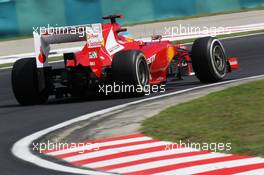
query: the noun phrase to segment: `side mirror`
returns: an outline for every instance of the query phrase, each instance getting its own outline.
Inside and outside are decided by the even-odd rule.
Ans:
[[[139,46],[145,46],[147,44],[145,42],[140,40],[139,42]]]
[[[160,35],[154,35],[150,38],[153,40],[161,40],[162,38],[162,36]]]
[[[127,31],[127,28],[121,28],[117,30],[116,29],[116,33],[125,32]]]

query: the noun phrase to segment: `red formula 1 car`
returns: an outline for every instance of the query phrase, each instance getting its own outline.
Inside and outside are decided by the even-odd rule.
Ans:
[[[98,85],[116,83],[144,87],[148,85],[157,85],[164,84],[170,76],[180,78],[186,75],[190,75],[193,68],[195,74],[201,82],[206,83],[218,82],[224,78],[228,72],[238,68],[238,63],[236,58],[227,58],[225,51],[221,43],[218,39],[211,37],[200,38],[195,41],[192,47],[191,51],[185,46],[167,41],[163,41],[161,36],[153,36],[151,42],[145,42],[127,37],[125,33],[126,29],[121,27],[116,21],[117,18],[121,18],[121,15],[111,15],[102,18],[108,19],[112,22],[105,24],[94,24],[81,26],[77,26],[78,29],[85,26],[85,35],[80,37],[80,33],[70,33],[60,32],[49,34],[49,30],[42,34],[33,31],[35,46],[36,58],[26,58],[18,60],[13,66],[12,75],[12,79],[13,91],[18,102],[23,105],[28,105],[44,103],[50,95],[62,96],[68,94],[72,96],[82,96],[88,91],[98,91]],[[74,42],[77,41],[86,41],[82,50],[75,53],[64,53],[64,68],[56,69],[52,68],[48,63],[49,45],[53,44],[69,42]],[[70,28],[66,26],[64,30]],[[137,92],[134,94],[143,94]]]

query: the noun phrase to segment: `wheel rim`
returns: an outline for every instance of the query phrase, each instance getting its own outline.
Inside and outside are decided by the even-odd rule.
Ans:
[[[226,64],[225,54],[223,50],[220,45],[216,45],[213,49],[213,61],[216,69],[218,73],[222,74],[221,75],[225,74]]]
[[[143,60],[141,59],[138,64],[138,78],[140,85],[145,86],[148,82],[148,77],[147,79],[148,75],[148,72],[146,68],[146,66]]]

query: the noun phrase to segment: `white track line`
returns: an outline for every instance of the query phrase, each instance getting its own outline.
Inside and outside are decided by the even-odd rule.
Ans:
[[[249,34],[245,35],[233,36],[228,37],[220,38],[220,40],[224,40],[229,39],[239,38],[251,36],[261,35],[264,34],[264,32],[260,32],[262,33]],[[0,70],[10,69],[13,67],[11,66],[7,67],[0,68]],[[186,43],[182,43],[186,45],[193,44],[193,42],[190,42]],[[59,61],[53,61],[49,63],[53,63],[62,62],[63,60]],[[61,53],[60,55],[62,55]]]
[[[120,110],[131,105],[139,104],[140,103],[149,101],[180,94],[196,90],[222,85],[238,82],[246,80],[251,80],[260,78],[264,78],[264,75],[254,76],[250,77],[227,81],[195,87],[187,89],[166,94],[135,101],[120,105],[101,110],[81,116],[61,123],[29,135],[17,141],[13,146],[11,150],[14,156],[18,158],[36,165],[45,168],[63,172],[73,173],[80,174],[101,175],[105,175],[108,173],[100,173],[95,171],[91,171],[75,168],[69,167],[45,160],[33,154],[30,147],[31,147],[32,142],[49,133],[70,125],[74,123],[93,118],[94,117],[115,111],[116,110]]]
[[[264,27],[264,23],[260,23],[258,24],[254,24],[238,26],[229,27],[231,28],[230,30],[232,31],[228,31],[221,33],[221,35],[230,34],[235,34],[245,32],[257,31],[263,29]],[[35,53],[34,52],[32,53],[27,53],[19,54],[4,56],[0,56],[0,64],[10,63],[14,62],[22,57],[35,57]],[[188,34],[183,36],[179,35],[175,36],[174,35],[170,36],[171,35],[165,36],[164,36],[163,40],[167,40],[174,41],[179,40],[190,39],[208,36],[213,36],[213,34],[200,34],[202,33],[193,35]],[[59,56],[63,54],[65,52],[74,52],[79,50],[83,48],[81,47],[74,47],[70,48],[65,48],[53,50],[50,52],[53,52],[57,53],[50,56],[50,57],[55,56]],[[149,37],[141,39],[135,39],[147,42],[149,42],[153,40]],[[235,31],[232,32],[233,29],[238,29],[236,28],[241,28],[241,30]],[[249,34],[249,36],[251,35],[253,34]],[[248,35],[243,35],[246,36]]]
[[[260,32],[262,33],[249,34],[236,36],[232,36],[228,37],[220,38],[220,40],[224,40],[228,39],[239,38],[251,36],[261,35],[264,34],[264,32]],[[10,69],[13,67],[11,66],[7,67],[0,68],[0,70]],[[193,44],[193,42],[188,42],[190,43],[182,43],[186,45]],[[49,63],[51,63],[62,62],[63,60],[59,61],[55,61]],[[62,54],[59,54],[58,56],[62,56]],[[51,58],[52,56],[56,56],[58,55],[52,55]],[[173,40],[171,41],[176,41],[174,40]],[[20,55],[25,55],[23,54],[22,54]],[[4,63],[0,63],[1,64],[2,64]],[[1,56],[0,58],[1,60]]]

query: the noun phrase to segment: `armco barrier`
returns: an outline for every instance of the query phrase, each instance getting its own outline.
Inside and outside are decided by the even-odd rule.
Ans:
[[[264,6],[264,0],[186,0],[182,1],[176,0],[128,0],[55,0],[47,0],[43,1],[37,0],[0,0],[0,35],[15,34],[27,34],[32,33],[32,26],[46,26],[49,24],[54,26],[59,25],[73,25],[87,23],[101,22],[101,16],[109,14],[119,13],[124,14],[126,18],[122,22],[127,24],[131,23],[155,20],[163,19],[172,17],[189,16],[203,14],[220,12],[234,10],[238,10],[242,8],[253,8],[259,6]]]

